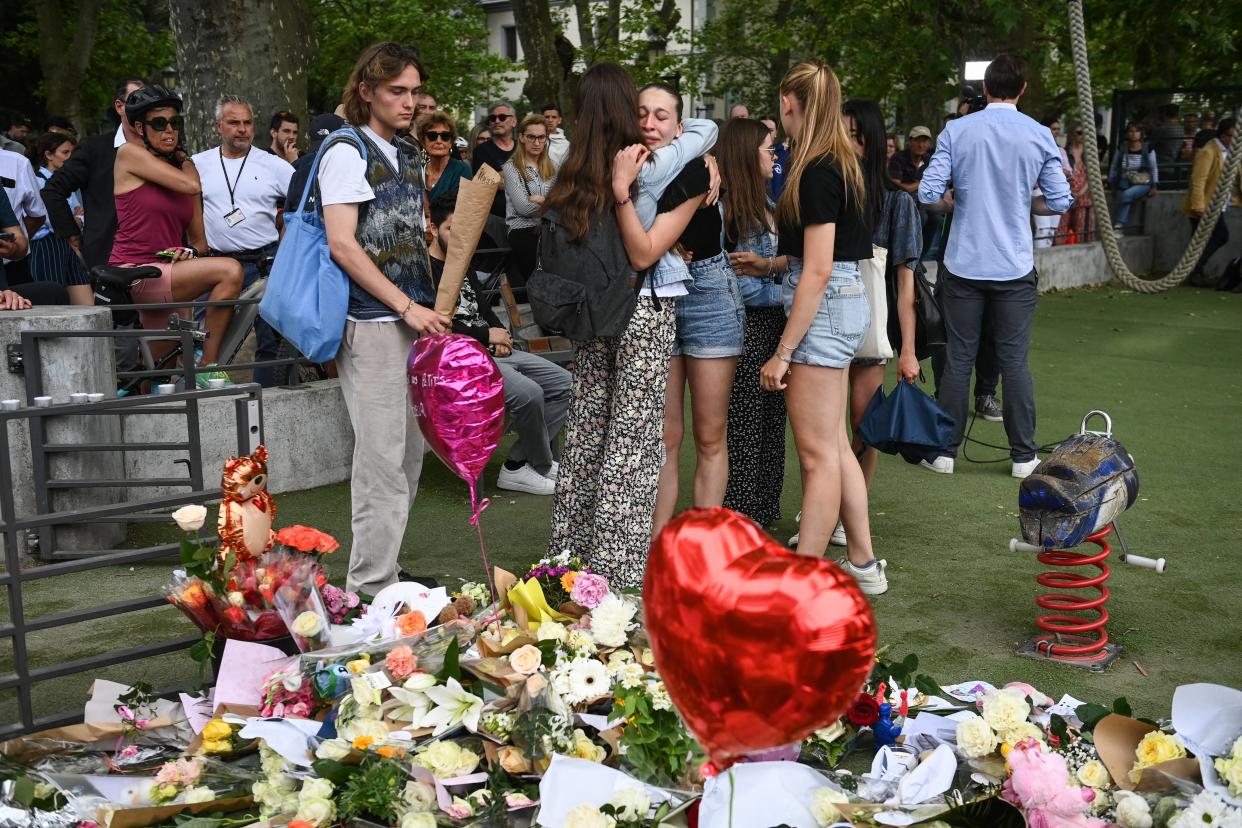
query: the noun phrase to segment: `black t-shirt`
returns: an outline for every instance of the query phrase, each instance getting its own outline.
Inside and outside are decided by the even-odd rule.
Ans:
[[[484,292],[473,270],[468,268],[460,290],[459,302],[451,323],[452,332],[473,337],[485,346],[489,346],[490,328],[500,328],[504,327],[490,306],[479,299]],[[431,255],[430,260],[433,282],[437,290],[446,262]],[[434,308],[434,301],[426,305]]]
[[[873,229],[860,211],[861,205],[851,196],[847,202],[847,189],[840,167],[831,157],[826,155],[809,163],[803,172],[799,184],[799,200],[801,225],[793,225],[782,222],[778,229],[779,235],[778,254],[804,257],[803,232],[806,226],[818,224],[836,224],[833,261],[855,261],[872,258],[872,245]]]
[[[503,169],[504,165],[516,148],[516,141],[513,149],[505,150],[498,146],[494,141],[490,139],[475,148],[472,158],[472,171],[477,172],[482,164],[486,163],[498,173]],[[491,209],[491,214],[504,217],[506,204],[504,188],[502,185],[498,190]]]
[[[693,261],[708,259],[721,253],[721,237],[722,223],[719,209],[715,204],[697,209],[677,242],[680,246],[691,253]],[[670,184],[658,202],[658,213],[667,213],[689,200],[703,195],[710,190],[710,179],[704,159],[698,158],[689,162]]]

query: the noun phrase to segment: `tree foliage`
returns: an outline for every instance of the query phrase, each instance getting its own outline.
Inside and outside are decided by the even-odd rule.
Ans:
[[[512,65],[501,57],[487,52],[487,32],[481,7],[473,0],[403,0],[396,3],[385,0],[313,0],[314,31],[319,46],[317,58],[309,68],[311,108],[331,112],[339,103],[341,90],[359,53],[366,47],[381,40],[394,40],[418,46],[429,77],[427,88],[435,94],[441,107],[465,115],[476,105],[496,96]]]

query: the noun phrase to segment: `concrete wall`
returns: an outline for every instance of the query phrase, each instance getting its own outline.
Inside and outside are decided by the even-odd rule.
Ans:
[[[1039,274],[1039,287],[1041,292],[1055,289],[1060,290],[1108,283],[1113,277],[1100,241],[1084,244],[1064,245],[1034,250],[1035,266]],[[1129,268],[1134,272],[1143,273],[1152,269],[1153,238],[1144,236],[1122,238],[1120,245],[1123,258]],[[936,262],[926,262],[929,277],[934,281],[939,270]]]
[[[1189,244],[1191,229],[1189,221],[1181,209],[1185,193],[1178,191],[1158,192],[1155,197],[1144,202],[1144,233],[1152,237],[1154,244],[1152,269],[1157,272],[1168,272],[1173,269]],[[1242,255],[1242,210],[1230,209],[1225,216],[1230,236],[1230,242],[1205,265],[1206,274],[1213,277],[1218,276],[1227,263],[1234,258]]]

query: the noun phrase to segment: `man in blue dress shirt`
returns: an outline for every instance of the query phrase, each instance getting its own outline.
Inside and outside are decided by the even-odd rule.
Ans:
[[[1034,390],[1027,361],[1030,332],[1038,295],[1030,220],[1032,210],[1043,216],[1064,212],[1072,205],[1072,197],[1051,132],[1016,109],[1017,101],[1026,88],[1024,60],[1005,53],[995,58],[985,71],[984,90],[988,103],[984,110],[949,122],[939,137],[938,146],[921,179],[917,197],[927,206],[941,201],[951,186],[955,217],[940,275],[939,291],[947,326],[947,363],[938,399],[956,423],[947,454],[922,464],[933,471],[951,475],[967,422],[969,384],[984,321],[989,320],[1004,388],[1003,417],[1011,451],[1013,477],[1024,478],[1038,465]],[[1031,200],[1037,185],[1044,196]]]

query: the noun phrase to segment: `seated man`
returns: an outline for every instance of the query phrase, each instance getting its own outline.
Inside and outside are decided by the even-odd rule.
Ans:
[[[492,352],[503,376],[506,410],[519,437],[498,477],[497,486],[501,489],[547,495],[554,494],[558,464],[554,458],[555,441],[567,415],[571,393],[571,376],[565,369],[539,356],[513,348],[512,338],[488,305],[479,301],[482,291],[474,272],[467,270],[451,331],[476,338]],[[433,238],[429,247],[433,278],[437,284],[442,274],[452,226],[454,203],[452,199],[440,198],[432,201],[429,208]]]

